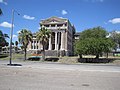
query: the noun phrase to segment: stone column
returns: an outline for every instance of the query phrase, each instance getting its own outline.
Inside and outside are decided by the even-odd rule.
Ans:
[[[32,49],[32,42],[30,42],[30,49]]]
[[[57,50],[57,32],[55,32],[55,50]]]
[[[49,41],[49,46],[48,50],[52,50],[51,40],[51,36],[50,34]]]
[[[27,49],[28,50],[32,49],[31,48],[31,44],[32,44],[29,40],[29,43]],[[6,49],[7,51],[7,48]]]
[[[61,32],[61,46],[60,50],[64,50],[64,41],[63,43],[64,39],[64,32]]]
[[[32,44],[33,46],[33,50],[34,48],[34,39]]]

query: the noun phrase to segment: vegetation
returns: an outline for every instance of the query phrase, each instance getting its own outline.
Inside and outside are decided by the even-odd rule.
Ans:
[[[37,32],[36,36],[38,40],[40,40],[42,44],[43,48],[43,52],[42,50],[43,55],[42,59],[45,60],[45,46],[47,43],[51,34],[50,30],[47,29],[43,27],[43,28],[40,29],[39,32]]]
[[[2,47],[7,46],[8,46],[9,43],[6,41],[6,38],[9,38],[8,34],[3,34],[2,30],[0,30],[0,51]]]
[[[120,48],[120,33],[119,33],[115,31],[114,31],[110,33],[110,37],[109,38],[113,40],[115,43],[114,51],[115,50],[116,51],[119,45]]]
[[[18,41],[15,41],[15,47],[16,45],[15,50],[17,53],[18,49]]]
[[[19,34],[18,37],[18,41],[19,39],[20,44],[22,44],[24,51],[24,55],[25,53],[24,58],[26,61],[26,50],[29,43],[30,42],[32,41],[32,34],[29,30],[23,29],[22,29]]]
[[[12,55],[12,60],[21,61],[25,60],[24,59],[24,54],[22,54],[18,53],[20,54],[14,53]],[[9,60],[9,56],[8,58],[9,54],[0,54],[0,60]],[[28,57],[32,54],[27,54],[27,58]],[[5,58],[5,56],[6,56],[6,57]]]
[[[0,54],[0,58],[5,58],[9,56],[8,54]]]
[[[81,59],[82,57],[82,55],[96,55],[96,58],[100,58],[99,57],[103,52],[107,53],[111,51],[111,50],[114,46],[114,42],[112,42],[112,40],[108,38],[106,38],[107,33],[106,30],[101,27],[97,27],[83,31],[80,35],[80,40],[75,43],[75,49],[76,55],[77,53],[80,57]]]

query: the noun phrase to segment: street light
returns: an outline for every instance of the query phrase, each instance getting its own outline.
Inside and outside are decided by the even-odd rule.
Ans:
[[[9,64],[7,65],[12,65],[12,40],[13,32],[13,28],[14,16],[14,12],[16,12],[19,16],[20,14],[18,12],[13,9],[12,10],[12,14],[11,25],[12,23],[11,27],[10,40],[10,57]]]

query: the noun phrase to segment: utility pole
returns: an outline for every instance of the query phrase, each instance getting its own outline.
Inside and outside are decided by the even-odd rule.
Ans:
[[[14,18],[14,12],[16,12],[19,16],[20,14],[18,12],[13,9],[12,10],[12,15],[11,24],[13,25],[11,25],[10,38],[10,49],[9,53],[10,51],[9,55],[10,53],[10,57],[9,64],[7,65],[12,65],[12,43],[13,31]]]

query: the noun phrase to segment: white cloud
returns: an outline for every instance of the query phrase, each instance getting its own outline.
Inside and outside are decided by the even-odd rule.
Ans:
[[[104,2],[104,0],[82,0],[88,2],[94,2],[92,3],[97,2]]]
[[[0,3],[2,3],[6,5],[7,5],[7,2],[3,1],[5,0],[0,0]]]
[[[99,0],[100,2],[104,2],[104,0]]]
[[[17,38],[17,35],[13,35],[13,38]]]
[[[0,22],[0,26],[8,28],[11,28],[12,24],[7,22],[2,22],[1,24]],[[14,28],[14,25],[13,26]]]
[[[119,34],[120,34],[120,31],[114,31]]]
[[[22,31],[20,30],[16,32],[18,33],[16,34],[18,34]]]
[[[104,2],[104,0],[91,0],[94,2]]]
[[[103,23],[107,25],[109,23],[105,22]]]
[[[108,21],[109,22],[113,24],[117,24],[120,23],[120,18],[115,18]]]
[[[24,15],[23,17],[24,19],[33,20],[35,19],[35,17],[27,16],[29,15]]]
[[[38,27],[38,29],[41,29],[41,27]]]
[[[63,19],[63,17],[58,17],[61,18]]]
[[[66,15],[68,12],[66,10],[62,10],[61,14],[62,12],[62,15]]]

